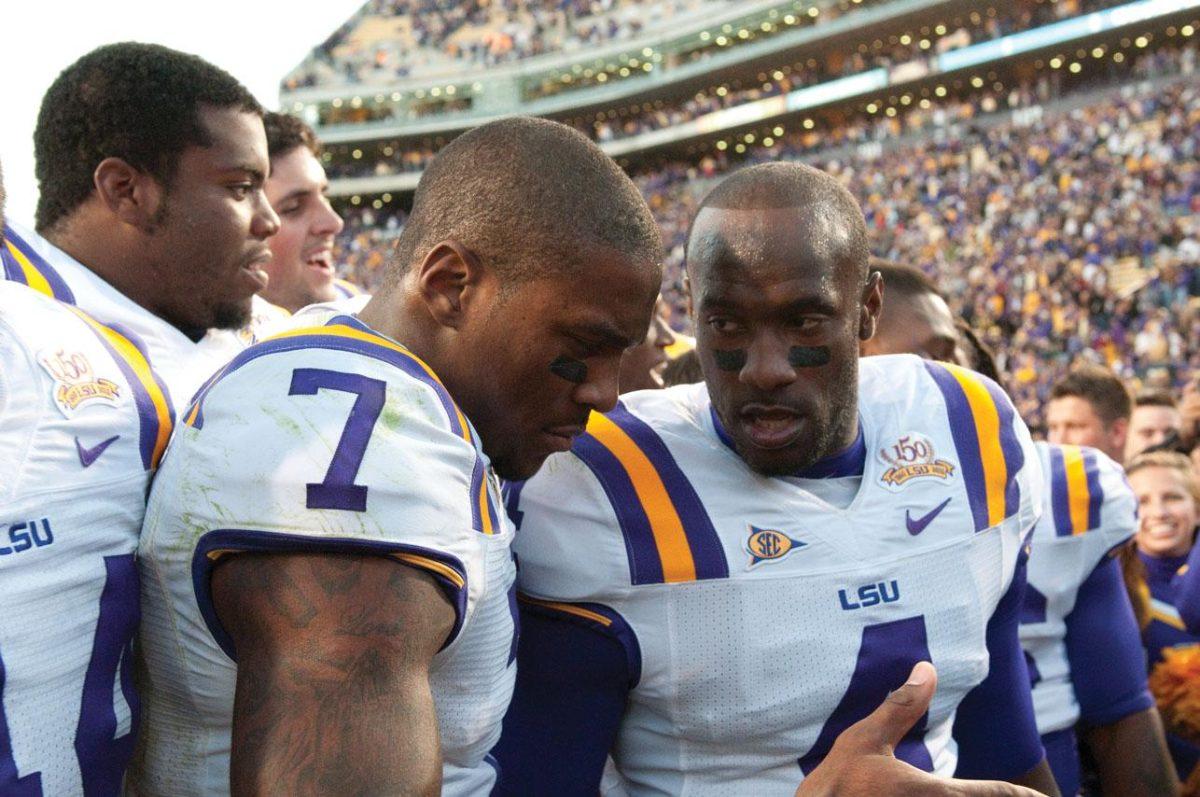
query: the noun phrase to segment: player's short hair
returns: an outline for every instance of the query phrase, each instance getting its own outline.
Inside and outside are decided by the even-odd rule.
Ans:
[[[1185,454],[1173,451],[1156,450],[1143,453],[1135,456],[1125,467],[1126,476],[1130,476],[1137,471],[1149,467],[1161,467],[1177,471],[1184,476],[1184,481],[1194,501],[1200,507],[1200,481],[1197,477],[1196,471],[1190,458]]]
[[[1108,369],[1092,365],[1086,365],[1072,370],[1052,387],[1050,400],[1068,397],[1078,397],[1088,402],[1103,422],[1108,425],[1119,419],[1129,419],[1132,409],[1132,402],[1130,394],[1124,383]]]
[[[211,146],[212,141],[198,114],[203,106],[262,114],[262,108],[245,87],[225,71],[196,56],[157,45],[128,42],[100,46],[70,65],[55,79],[43,98],[34,134],[35,169],[40,191],[36,212],[36,229],[46,231],[71,214],[92,194],[94,168],[107,157],[118,157],[169,187],[181,153],[190,146]]]
[[[915,267],[871,256],[868,261],[868,271],[880,273],[883,279],[885,298],[899,297],[909,299],[930,294],[944,298],[931,278],[919,269]]]
[[[1151,389],[1138,392],[1134,399],[1134,407],[1165,407],[1174,409],[1179,406],[1175,398],[1170,392],[1162,390]]]
[[[424,172],[414,195],[412,211],[394,248],[394,259],[385,278],[385,285],[395,283],[439,242],[452,238],[471,250],[502,276],[506,284],[544,276],[582,273],[588,265],[583,258],[586,246],[601,246],[657,264],[661,262],[662,246],[659,230],[638,189],[619,166],[582,133],[556,122],[528,117],[512,117],[483,125],[463,134],[444,147]]]
[[[703,374],[699,358],[698,352],[693,348],[670,360],[663,370],[662,377],[665,387],[671,387],[682,384],[695,384],[703,381]]]
[[[278,157],[286,154],[299,147],[304,147],[315,156],[321,155],[321,146],[312,128],[302,120],[292,115],[279,112],[266,112],[263,118],[267,141],[269,158],[273,160]]]
[[[701,211],[707,208],[742,210],[761,210],[791,208],[811,209],[814,215],[848,221],[848,237],[843,243],[842,257],[861,265],[862,279],[866,279],[869,254],[865,221],[858,203],[846,188],[832,175],[807,165],[794,162],[771,162],[740,169],[722,181],[703,199],[693,220],[692,231]],[[690,267],[693,260],[691,242],[692,235],[689,229],[687,259]]]

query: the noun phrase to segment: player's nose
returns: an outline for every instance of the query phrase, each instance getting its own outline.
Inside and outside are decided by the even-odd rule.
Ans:
[[[763,334],[756,337],[747,350],[747,359],[739,374],[740,381],[763,392],[769,392],[789,384],[795,380],[796,374],[794,367],[788,361],[788,343],[771,334]]]
[[[602,413],[610,411],[616,406],[619,393],[619,381],[620,357],[615,357],[608,361],[589,366],[587,380],[576,387],[573,397],[576,402]]]

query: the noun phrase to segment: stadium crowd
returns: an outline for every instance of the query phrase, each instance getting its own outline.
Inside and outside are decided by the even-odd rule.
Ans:
[[[949,19],[947,24],[889,35],[887,39],[861,42],[856,48],[835,49],[822,58],[764,68],[756,80],[736,78],[709,87],[676,102],[658,100],[600,111],[592,115],[561,120],[602,143],[627,138],[685,123],[704,115],[871,70],[920,61],[956,49],[1048,23],[1049,19],[1065,19],[1110,5],[1109,0],[1082,0],[1076,4],[1015,4],[1000,10],[994,8]],[[385,142],[366,146],[341,146],[328,153],[324,164],[330,176],[380,175],[421,171],[444,143],[444,136],[417,140]],[[1034,80],[1025,76],[1017,88],[1006,93],[984,92],[972,108],[970,102],[952,112],[963,113],[994,109],[998,100],[1011,108],[1030,103],[1035,94],[1041,101],[1052,93],[1044,79]],[[1169,47],[1135,55],[1135,73],[1161,73],[1170,67],[1161,63]],[[1118,80],[1129,72],[1126,64],[1108,62],[1098,75],[1094,65],[1085,80]],[[820,146],[828,146],[828,135],[851,136],[861,131],[841,117],[820,140]],[[908,112],[909,126],[921,125],[928,114]],[[1180,57],[1194,59],[1195,49],[1183,48]],[[935,122],[944,125],[946,111],[942,109]],[[1190,64],[1175,68],[1190,69]]]
[[[904,118],[878,118],[842,127],[834,140],[822,133],[791,135],[772,147],[751,149],[749,162],[804,157],[841,178],[863,205],[877,255],[921,266],[943,285],[955,308],[969,322],[980,323],[986,341],[999,352],[1023,415],[1036,429],[1051,384],[1075,361],[1086,358],[1105,363],[1127,378],[1166,386],[1180,383],[1200,361],[1200,352],[1183,344],[1200,336],[1200,276],[1195,267],[1200,254],[1200,172],[1196,159],[1200,145],[1200,95],[1190,79],[1144,94],[1113,91],[1101,102],[1063,112],[1051,111],[1031,121],[976,128],[971,125],[1009,102],[1019,108],[1054,95],[1050,85],[930,110],[915,108]],[[668,251],[665,291],[676,330],[688,332],[681,291],[683,246],[695,207],[714,179],[739,163],[718,152],[695,163],[670,163],[634,177],[660,223]],[[351,210],[339,244],[346,277],[369,288],[377,282],[388,244],[403,228],[403,214],[367,209]],[[1134,69],[1144,79],[1177,73],[1194,76],[1195,45],[1174,52],[1160,51],[1144,56]],[[889,147],[875,159],[848,152],[831,159],[820,156],[824,147],[895,139],[906,134],[919,139]],[[1138,291],[1121,277],[1132,272],[1148,275]],[[935,135],[953,123],[966,135]]]
[[[710,6],[715,10],[724,7],[725,0],[560,0],[531,2],[447,3],[430,0],[371,0],[356,16],[311,53],[305,62],[283,80],[285,89],[345,84],[376,83],[402,78],[427,66],[426,71],[441,66],[457,69],[490,66],[552,52],[577,49],[629,38],[643,31],[649,18],[660,25],[669,23],[675,16]],[[402,21],[403,33],[358,46],[353,40],[363,22]]]

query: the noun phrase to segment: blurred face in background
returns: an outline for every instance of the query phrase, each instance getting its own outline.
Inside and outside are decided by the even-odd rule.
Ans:
[[[273,257],[266,267],[269,277],[269,284],[260,294],[264,299],[293,312],[313,303],[331,301],[337,297],[333,284],[336,272],[333,256],[334,237],[342,230],[343,222],[325,197],[328,184],[324,170],[319,161],[307,147],[299,146],[271,160],[271,171],[265,187],[267,198],[280,220],[279,231],[268,240]]]
[[[1092,446],[1099,449],[1118,462],[1123,461],[1125,440],[1128,423],[1124,418],[1106,424],[1094,407],[1087,399],[1077,396],[1064,396],[1051,400],[1046,409],[1047,437],[1048,441],[1055,444]]]
[[[1139,525],[1136,537],[1137,548],[1146,555],[1163,558],[1185,556],[1192,548],[1198,516],[1195,484],[1189,484],[1189,476],[1177,468],[1158,466],[1147,466],[1135,470],[1129,477],[1130,483],[1138,499],[1139,509]]]
[[[1153,446],[1160,444],[1181,430],[1182,420],[1178,409],[1167,406],[1142,406],[1134,408],[1130,421],[1125,453],[1126,461]]]
[[[655,310],[646,338],[642,342],[625,353],[622,360],[620,374],[620,389],[622,393],[645,389],[659,389],[664,387],[662,373],[669,361],[667,348],[675,342],[676,338],[668,323],[669,313],[667,305],[660,297],[656,303]]]
[[[874,336],[860,346],[863,356],[908,353],[915,354],[925,359],[954,362],[959,340],[959,334],[954,321],[954,317],[945,301],[939,295],[926,293],[915,296],[888,295],[885,279],[883,310]]]

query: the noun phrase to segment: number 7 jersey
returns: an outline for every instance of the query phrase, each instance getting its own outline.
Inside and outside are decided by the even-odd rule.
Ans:
[[[170,399],[133,334],[102,325],[86,314],[16,283],[0,282],[0,461],[5,465],[0,484],[0,657],[0,795],[117,795],[137,732],[138,702],[132,684],[133,639],[138,625],[138,580],[134,558],[150,476],[166,445],[173,421]]]
[[[444,589],[455,610],[456,626],[431,665],[430,682],[440,729],[444,794],[486,794],[496,776],[487,759],[511,694],[515,664],[511,526],[498,510],[498,486],[472,427],[433,372],[407,349],[347,315],[312,325],[313,312],[296,319],[309,325],[288,331],[244,351],[202,388],[183,417],[151,495],[140,548],[143,583],[143,652],[146,660],[144,737],[130,774],[135,789],[146,794],[178,796],[228,794],[230,741],[236,677],[236,653],[212,605],[208,584],[217,560],[243,552],[326,552],[384,556],[429,573]]]

